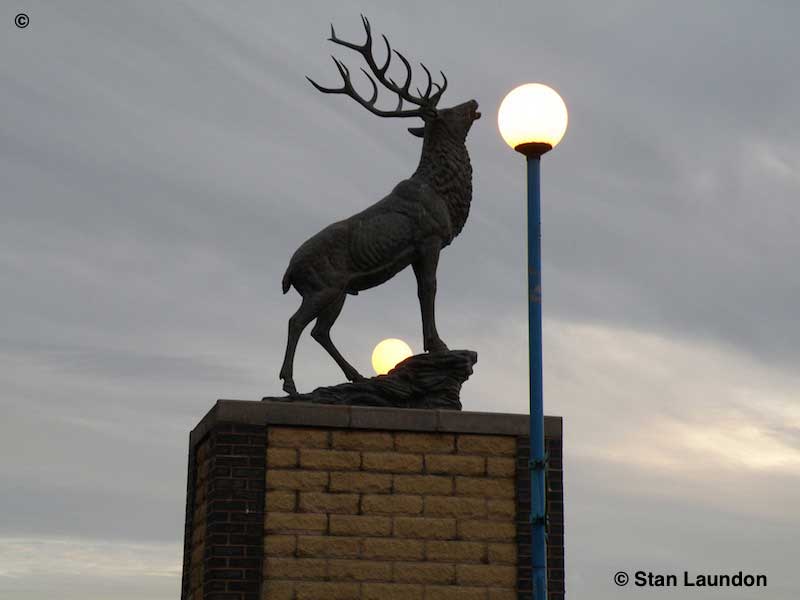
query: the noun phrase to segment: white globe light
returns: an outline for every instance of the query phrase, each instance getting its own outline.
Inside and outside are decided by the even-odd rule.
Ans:
[[[372,362],[373,368],[378,375],[383,375],[387,373],[403,360],[413,355],[412,350],[408,344],[399,339],[394,338],[384,339],[384,340],[377,344],[372,354]]]
[[[498,127],[503,138],[509,146],[515,149],[520,145],[529,143],[548,144],[553,148],[559,143],[566,131],[568,120],[567,108],[560,95],[548,86],[538,83],[530,83],[519,86],[507,94],[500,106],[498,113]]]

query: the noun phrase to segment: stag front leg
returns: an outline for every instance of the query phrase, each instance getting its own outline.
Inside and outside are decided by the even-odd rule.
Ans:
[[[423,328],[424,349],[428,352],[438,352],[447,351],[448,347],[440,338],[437,331],[435,321],[435,300],[437,284],[436,275],[441,244],[439,240],[435,239],[425,247],[421,258],[412,265],[417,282]]]
[[[347,379],[354,382],[365,378],[349,363],[343,357],[333,343],[330,336],[330,331],[341,311],[347,294],[342,294],[341,297],[321,311],[312,330],[311,335],[329,354],[341,369]]]

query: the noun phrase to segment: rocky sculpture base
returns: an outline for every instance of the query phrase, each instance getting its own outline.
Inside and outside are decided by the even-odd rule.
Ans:
[[[396,408],[441,409],[461,410],[460,391],[463,384],[473,372],[473,367],[477,360],[477,353],[469,350],[449,350],[451,351],[414,355],[404,360],[387,374],[356,382],[318,388],[309,393],[285,397],[264,397],[263,401],[299,402],[338,405],[394,407]]]

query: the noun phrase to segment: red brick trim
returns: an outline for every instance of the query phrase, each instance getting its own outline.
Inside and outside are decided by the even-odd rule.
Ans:
[[[563,487],[562,437],[545,436],[545,447],[550,456],[546,477],[547,489],[546,496],[548,519],[547,559],[548,573],[548,600],[564,600],[565,594],[564,539],[564,510]],[[531,558],[531,537],[530,514],[531,507],[529,459],[530,441],[528,436],[518,436],[517,441],[517,469],[516,478],[517,518],[518,579],[517,588],[518,600],[531,600],[532,595],[530,562]]]

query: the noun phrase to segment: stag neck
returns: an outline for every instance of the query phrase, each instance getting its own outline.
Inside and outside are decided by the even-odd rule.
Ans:
[[[428,179],[432,178],[435,174],[445,171],[456,170],[459,164],[465,163],[469,166],[470,160],[464,139],[460,141],[449,135],[439,135],[444,132],[432,131],[430,126],[426,126],[419,163],[414,175]]]
[[[412,178],[426,182],[436,195],[444,204],[449,214],[452,228],[450,240],[460,233],[469,215],[472,196],[472,169],[468,152],[464,141],[459,141],[448,135],[434,136],[430,130],[426,133],[419,165]]]
[[[436,136],[427,131],[419,164],[413,178],[426,182],[446,208],[450,218],[451,229],[446,243],[459,234],[464,226],[469,215],[472,196],[472,169],[468,152],[465,143],[448,136]]]

